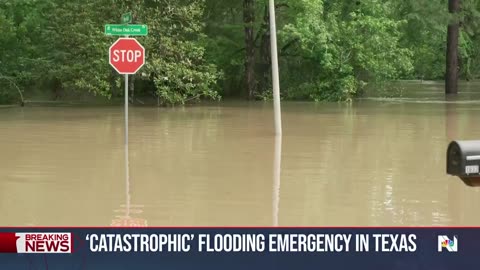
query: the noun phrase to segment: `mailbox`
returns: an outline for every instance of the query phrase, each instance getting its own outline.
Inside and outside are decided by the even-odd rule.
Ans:
[[[447,154],[447,174],[459,177],[466,184],[470,186],[480,186],[480,140],[478,141],[452,141],[448,147]]]

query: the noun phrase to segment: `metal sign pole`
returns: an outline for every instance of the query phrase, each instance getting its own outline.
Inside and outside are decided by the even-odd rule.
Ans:
[[[128,103],[128,99],[129,79],[128,74],[125,74],[125,151],[126,181],[126,214],[127,218],[130,218],[130,201],[129,180],[129,149],[128,145],[129,139],[128,132],[129,134],[128,123],[128,107],[129,107]],[[125,21],[126,24],[131,23]],[[130,36],[126,35],[127,39]],[[130,19],[131,21],[131,17],[130,15]]]
[[[130,200],[129,195],[130,197],[129,190],[129,162],[128,131],[128,78],[128,74],[125,74],[125,164],[126,172],[125,170],[126,179],[127,193],[126,216],[130,218]]]
[[[129,75],[125,74],[125,144],[128,145],[128,82],[128,76]]]

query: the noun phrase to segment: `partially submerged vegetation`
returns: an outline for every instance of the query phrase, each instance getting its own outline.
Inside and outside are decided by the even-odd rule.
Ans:
[[[102,0],[67,1],[63,0],[0,1],[0,24],[3,32],[0,38],[0,103],[24,102],[23,92],[28,96],[31,90],[41,91],[52,100],[57,100],[70,93],[87,93],[109,99],[123,96],[122,79],[108,64],[108,49],[115,39],[104,35],[103,28],[106,23],[117,23],[123,11],[132,11],[135,23],[147,24],[150,29],[148,36],[138,38],[147,50],[146,64],[139,73],[131,77],[131,96],[154,99],[158,105],[179,104],[206,99],[218,100],[222,97],[234,96],[252,99],[267,99],[271,97],[269,32],[267,0],[234,0],[230,1],[204,0],[159,1],[151,0],[132,1]],[[363,94],[367,83],[382,85],[387,81],[403,79],[443,79],[445,72],[446,33],[449,20],[447,0],[365,0],[361,1],[341,0],[277,0],[277,12],[282,99],[287,100],[337,101],[350,100]],[[474,79],[480,72],[480,42],[478,32],[480,2],[475,0],[462,0],[459,68],[461,78]],[[395,94],[386,89],[385,95]]]

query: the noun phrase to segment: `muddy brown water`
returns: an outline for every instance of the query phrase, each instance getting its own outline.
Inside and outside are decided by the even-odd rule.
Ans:
[[[448,143],[454,139],[480,139],[480,83],[462,84],[460,98],[446,101],[442,94],[443,86],[437,83],[403,82],[402,98],[367,98],[351,104],[282,103],[284,134],[280,141],[273,136],[273,111],[270,103],[240,103],[228,102],[181,108],[160,108],[130,107],[128,177],[125,170],[124,123],[123,107],[87,107],[83,106],[0,108],[0,226],[98,226],[121,225],[181,226],[395,226],[480,225],[480,189],[470,188],[455,178],[446,175],[445,154]]]

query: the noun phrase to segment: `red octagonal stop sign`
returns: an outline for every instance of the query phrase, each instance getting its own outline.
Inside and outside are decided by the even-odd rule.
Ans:
[[[145,49],[136,39],[132,38],[120,38],[109,48],[109,61],[111,65],[118,73],[123,74],[134,74],[144,65],[145,61]]]

